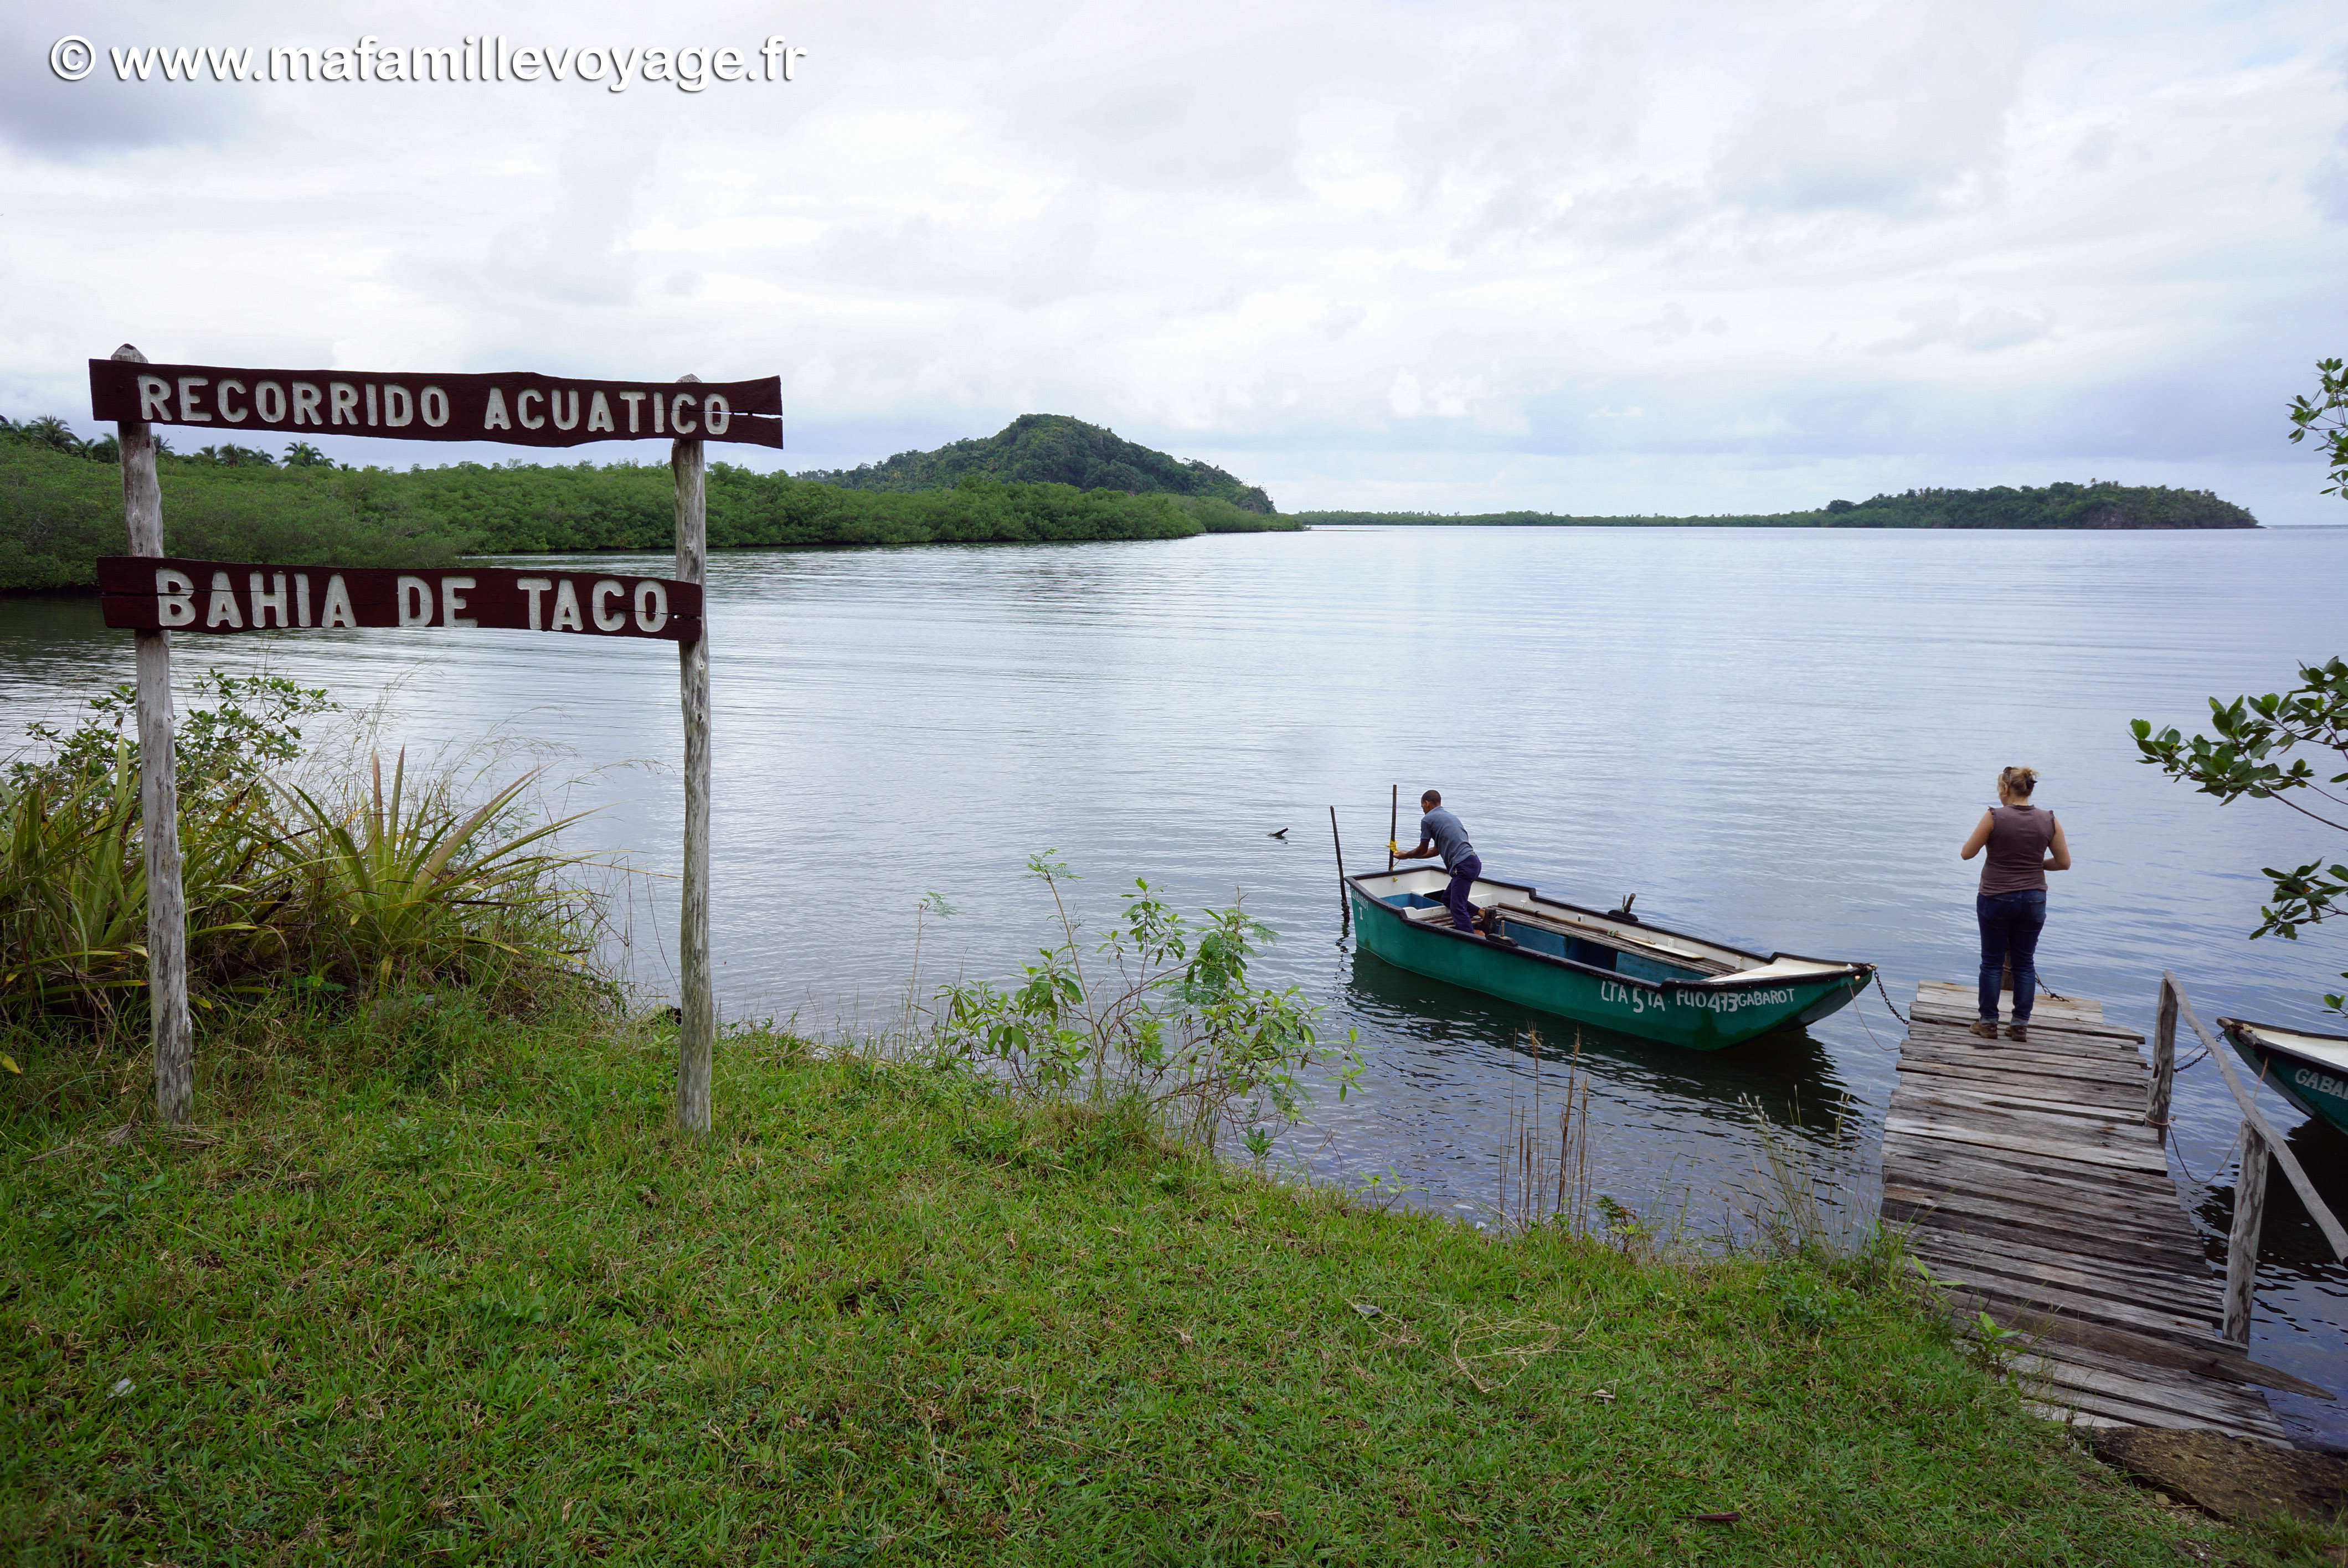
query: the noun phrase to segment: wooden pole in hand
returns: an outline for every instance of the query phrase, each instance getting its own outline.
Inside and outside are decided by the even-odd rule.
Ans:
[[[1389,873],[1393,872],[1396,864],[1396,857],[1392,846],[1398,841],[1398,784],[1391,786],[1392,794],[1390,799],[1390,825],[1388,866]]]
[[[681,997],[675,1121],[682,1131],[699,1133],[711,1129],[711,1082],[716,1022],[709,938],[708,879],[710,815],[710,704],[706,618],[700,639],[679,645],[685,753],[685,800],[684,859],[679,932]],[[672,463],[675,497],[676,538],[675,578],[699,585],[704,581],[705,557],[705,470],[703,441],[679,437],[673,444]],[[686,374],[681,381],[694,384],[700,378]]]
[[[152,1050],[158,1112],[170,1123],[187,1122],[192,1106],[192,1043],[187,985],[186,916],[180,846],[169,634],[161,630],[135,630],[136,703],[140,764],[142,854],[146,888]],[[165,552],[153,438],[147,422],[117,423],[129,554],[160,558]],[[111,355],[114,360],[148,364],[145,354],[126,343]]]
[[[1341,921],[1341,937],[1350,935],[1350,897],[1344,876],[1341,841],[1339,837],[1336,814],[1333,805],[1329,808],[1332,825],[1333,842],[1340,881]]]

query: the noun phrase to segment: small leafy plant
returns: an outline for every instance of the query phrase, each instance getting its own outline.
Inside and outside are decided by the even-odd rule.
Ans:
[[[1988,1369],[2003,1377],[2029,1349],[2034,1337],[2025,1332],[2001,1325],[1985,1311],[1981,1311],[1968,1327],[1964,1337],[1976,1358]]]
[[[2348,368],[2339,357],[2318,362],[2319,391],[2314,398],[2302,395],[2294,399],[2288,414],[2293,427],[2288,437],[2295,445],[2313,434],[2324,449],[2333,483],[2322,492],[2348,497]]]
[[[2174,726],[2155,733],[2148,720],[2130,722],[2142,762],[2227,804],[2244,797],[2276,801],[2324,825],[2348,833],[2348,770],[2326,775],[2323,769],[2348,764],[2348,662],[2335,656],[2323,663],[2301,666],[2301,685],[2285,692],[2209,701],[2215,739],[2199,734],[2186,740]],[[2296,940],[2301,928],[2348,909],[2348,863],[2317,860],[2296,867],[2262,867],[2273,891],[2251,938],[2272,934]],[[2305,755],[2280,760],[2302,746],[2319,754],[2329,750],[2334,758],[2312,768]],[[2326,994],[2325,1005],[2335,1013],[2348,1008],[2348,994]]]
[[[942,988],[933,1014],[937,1044],[943,1058],[994,1062],[1023,1091],[1045,1099],[1102,1104],[1128,1100],[1141,1103],[1168,1134],[1212,1149],[1221,1129],[1253,1130],[1267,1117],[1295,1122],[1306,1097],[1298,1075],[1314,1066],[1337,1061],[1342,1099],[1362,1071],[1354,1034],[1340,1049],[1323,1045],[1313,1023],[1317,1011],[1300,989],[1251,986],[1248,961],[1276,935],[1236,903],[1188,920],[1138,877],[1118,922],[1087,957],[1061,889],[1075,875],[1048,850],[1028,860],[1026,872],[1051,890],[1065,940],[1025,967],[1024,981],[1004,988],[982,981]],[[1270,1150],[1268,1137],[1250,1140],[1251,1152]]]

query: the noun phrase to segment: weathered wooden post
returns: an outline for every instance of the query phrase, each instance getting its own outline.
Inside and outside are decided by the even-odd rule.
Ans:
[[[2226,1340],[2247,1348],[2250,1337],[2253,1286],[2262,1230],[2270,1149],[2258,1125],[2246,1121],[2242,1134],[2243,1152],[2236,1184],[2228,1252],[2222,1333]]]
[[[716,1022],[709,938],[710,708],[707,630],[705,619],[701,636],[679,645],[685,756],[684,858],[679,934],[681,994],[676,1117],[680,1130],[705,1133],[712,1127],[711,1082]],[[699,586],[704,582],[705,563],[705,469],[703,440],[680,436],[674,440],[672,455],[676,524],[675,579]],[[692,399],[678,394],[671,406],[680,411]],[[698,376],[685,375],[681,382],[698,383]],[[672,426],[695,429],[672,418]]]
[[[2172,980],[2165,975],[2159,991],[2154,1044],[2153,1073],[2148,1091],[2146,1119],[2165,1144],[2171,1118],[2171,1103],[2176,1055],[2175,1040],[2178,1013],[2178,997]]]
[[[187,984],[187,933],[179,829],[169,635],[160,629],[135,631],[136,713],[140,758],[141,830],[149,965],[150,1030],[158,1112],[167,1122],[185,1123],[192,1105],[192,1042]],[[143,420],[119,420],[118,430],[129,554],[158,559],[165,554],[154,445],[150,425]],[[148,356],[126,343],[112,354],[112,360],[146,364]]]
[[[1329,808],[1331,817],[1333,839],[1340,884],[1339,888],[1341,907],[1341,938],[1350,935],[1350,901],[1342,855],[1342,843],[1339,835],[1337,819],[1334,805]]]

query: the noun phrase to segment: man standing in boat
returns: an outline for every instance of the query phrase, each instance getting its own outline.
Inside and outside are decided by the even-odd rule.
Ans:
[[[1439,792],[1431,788],[1422,794],[1423,817],[1420,826],[1420,842],[1415,848],[1405,850],[1391,845],[1400,860],[1437,856],[1451,876],[1445,897],[1455,930],[1468,934],[1476,930],[1477,912],[1468,895],[1482,870],[1481,864],[1457,816],[1443,807]]]

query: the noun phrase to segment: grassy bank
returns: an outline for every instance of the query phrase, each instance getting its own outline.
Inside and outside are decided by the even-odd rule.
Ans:
[[[166,455],[159,462],[167,549],[173,553],[219,559],[374,566],[443,567],[461,554],[669,550],[674,543],[673,483],[666,466],[626,463],[347,470],[322,463],[293,466]],[[1298,528],[1293,520],[1245,510],[1218,498],[968,478],[953,487],[904,494],[851,489],[716,463],[707,472],[708,539],[713,549],[791,546],[1151,539]],[[118,466],[17,440],[0,440],[0,592],[94,587],[96,559],[125,548]]]
[[[1467,1563],[1474,1562],[2142,1563],[2274,1560],[2267,1543],[2162,1508],[2114,1479],[1962,1358],[1881,1264],[1641,1261],[1560,1232],[1500,1244],[1453,1225],[1280,1186],[1170,1151],[1118,1116],[1021,1104],[965,1072],[811,1057],[791,1039],[750,1032],[720,1048],[715,1137],[681,1142],[665,1125],[674,1044],[665,1029],[571,1018],[510,1025],[447,995],[396,998],[329,1020],[267,1010],[206,1043],[208,1126],[107,1140],[139,1078],[36,1052],[8,1100],[0,1234],[12,1266],[0,1307],[0,1529],[23,1562]]]

